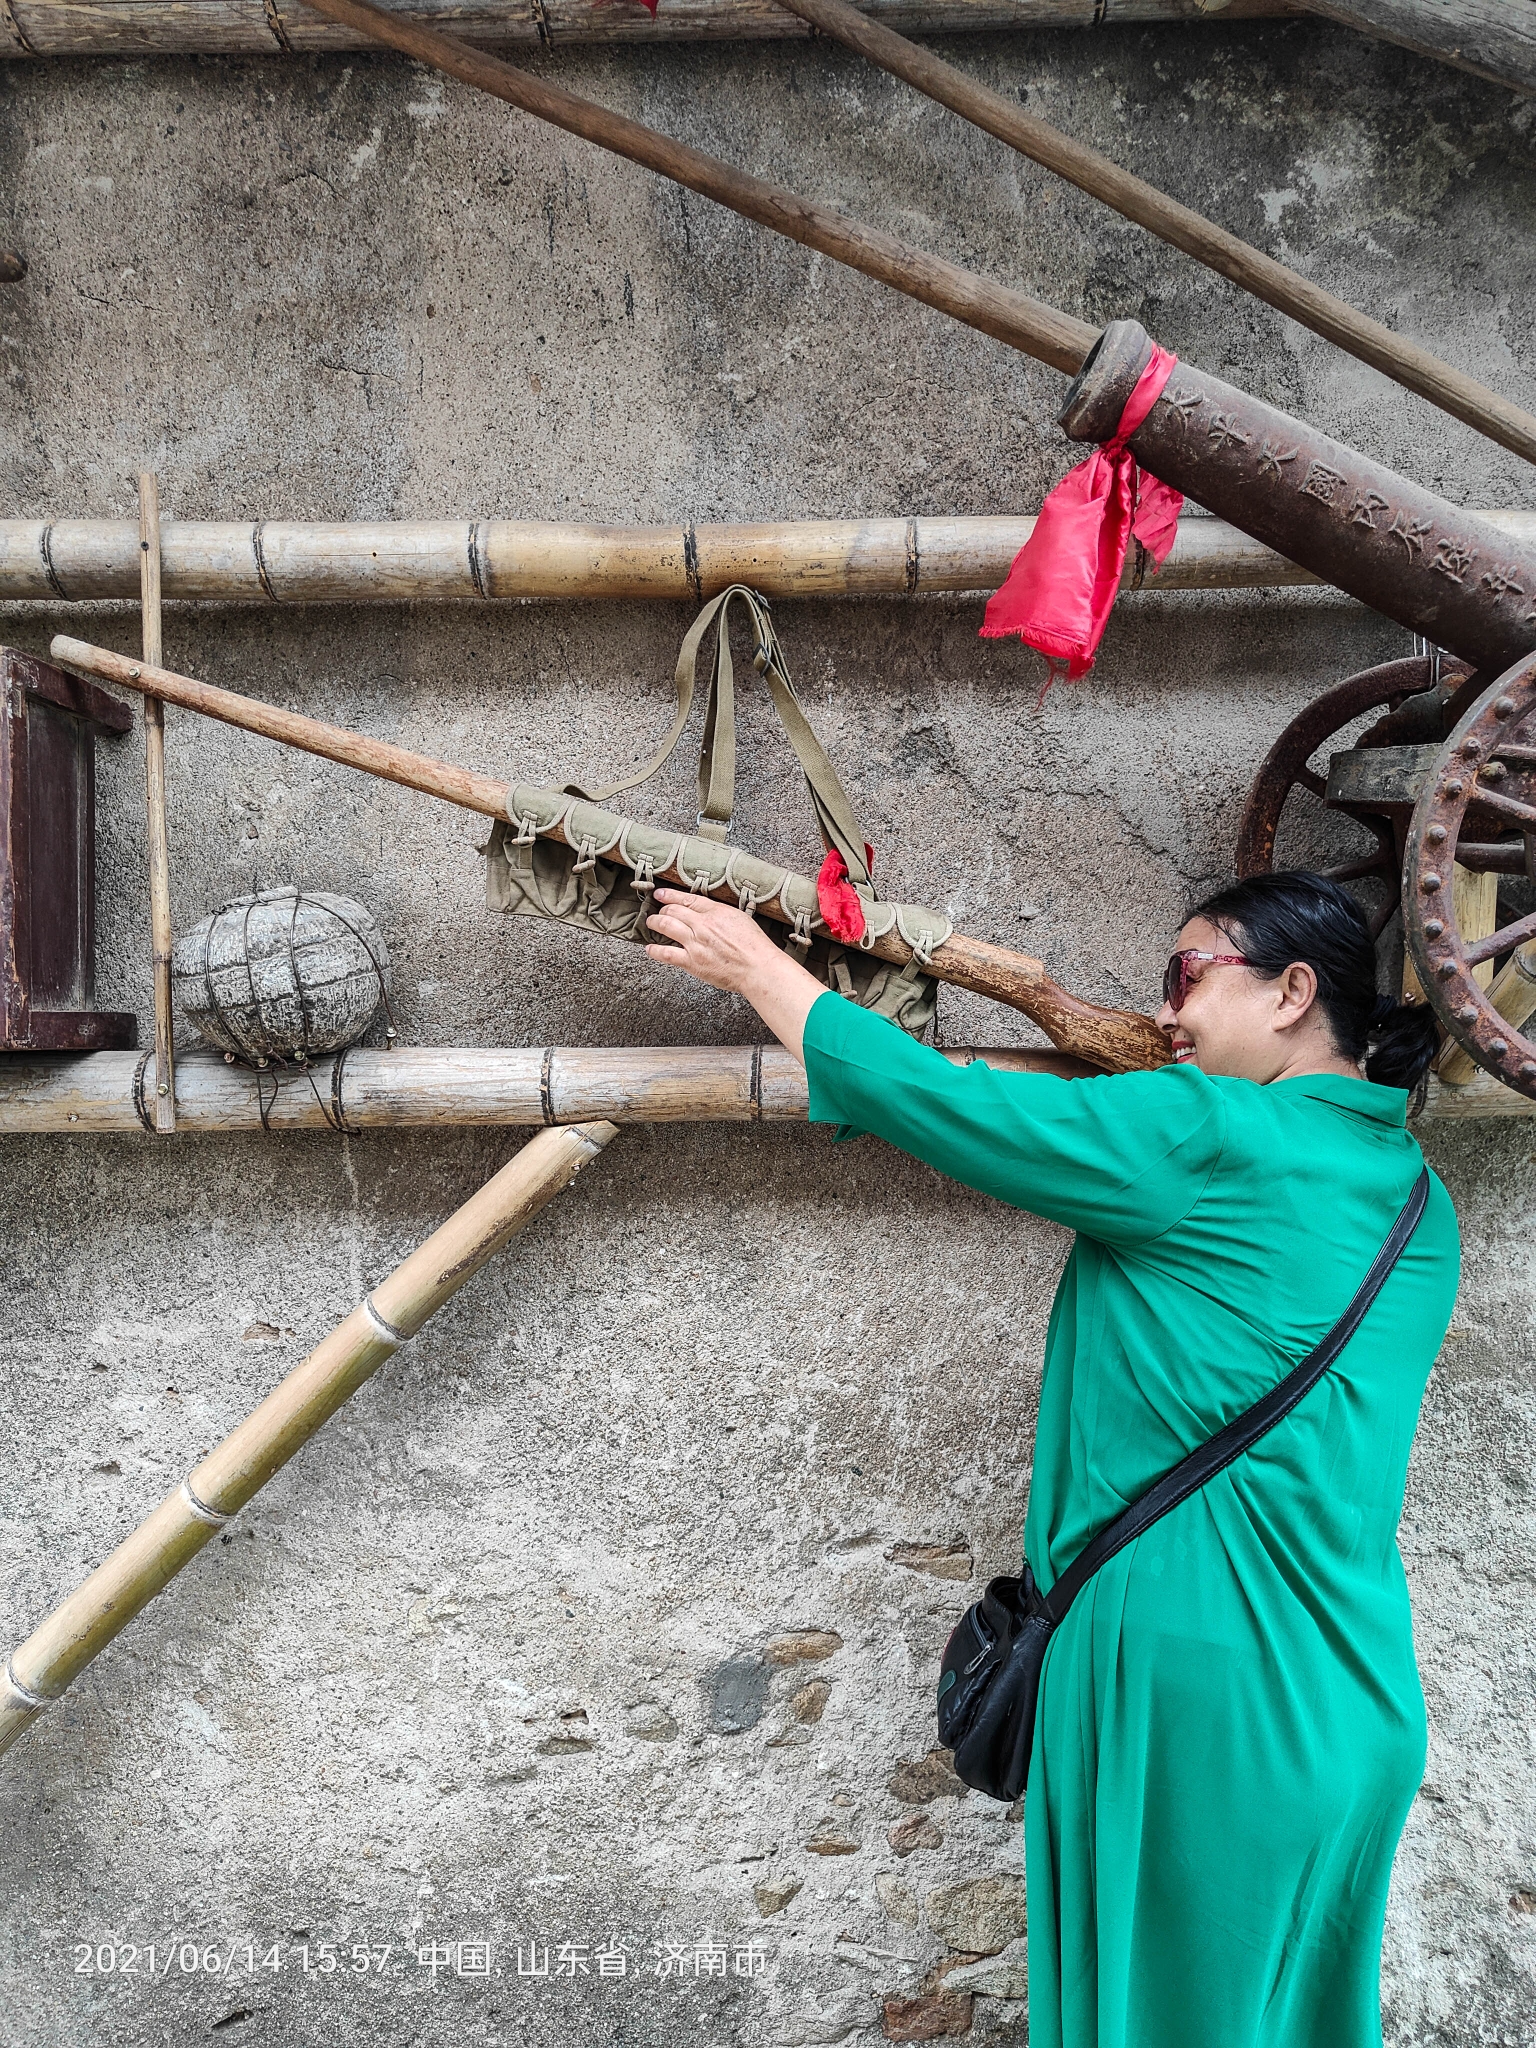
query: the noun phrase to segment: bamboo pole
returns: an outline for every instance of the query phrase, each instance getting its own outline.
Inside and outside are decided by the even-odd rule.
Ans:
[[[519,1048],[403,1047],[390,1051],[360,1047],[320,1060],[307,1072],[291,1068],[259,1073],[206,1051],[184,1052],[178,1066],[179,1129],[192,1134],[532,1127],[597,1119],[627,1123],[797,1121],[808,1114],[805,1070],[782,1047],[770,1045],[729,1047]],[[145,1102],[146,1054],[105,1052],[80,1056],[8,1055],[0,1059],[0,1135],[143,1136],[148,1127]],[[1424,1115],[1437,1116],[1536,1115],[1536,1102],[1473,1070],[1467,1084],[1432,1086]],[[979,1059],[996,1071],[1082,1077],[1098,1070],[1063,1054],[1036,1048],[941,1048],[957,1066]],[[1536,975],[1525,983],[1536,1003]]]
[[[386,12],[364,0],[306,0],[321,14],[561,129],[640,164],[1064,372],[1077,371],[1099,331],[1031,297],[903,243],[840,212],[777,187],[610,110],[572,94],[452,36]]]
[[[165,700],[491,817],[511,819],[514,790],[522,806],[550,807],[552,822],[535,826],[538,834],[581,849],[587,838],[623,860],[619,847],[632,836],[632,821],[583,802],[578,838],[569,837],[570,801],[564,794],[498,780],[263,703],[59,634],[51,643],[52,659],[89,675]],[[1148,1016],[1086,1003],[1055,983],[1038,959],[955,933],[934,946],[926,968],[937,978],[1005,1003],[1039,1023],[1059,1049],[1110,1070],[1159,1066],[1168,1059],[1168,1041]],[[672,856],[655,860],[654,879],[693,890],[696,874],[721,852],[714,842],[656,834],[657,840],[671,840]],[[788,904],[791,893],[814,908],[815,892],[806,880],[778,870],[775,890],[757,895],[757,912],[794,925],[807,913]],[[913,958],[913,948],[893,929],[866,947],[878,957],[902,964]],[[710,892],[722,900],[736,900],[737,885],[722,882]]]
[[[507,521],[331,522],[164,522],[161,533],[163,595],[169,600],[237,602],[250,605],[422,601],[634,600],[702,603],[734,582],[747,582],[772,600],[992,592],[1002,581],[1036,523],[1028,515],[827,520],[633,527]],[[0,600],[74,603],[136,597],[139,590],[137,527],[127,520],[0,520]],[[1289,561],[1223,520],[1185,515],[1164,567],[1154,572],[1130,550],[1121,589],[1194,590],[1318,585],[1326,579]],[[1474,514],[1519,540],[1536,540],[1536,511],[1502,510]]]
[[[290,1067],[259,1072],[203,1050],[184,1053],[179,1068],[179,1128],[195,1135],[260,1131],[409,1129],[537,1126],[605,1119],[614,1123],[802,1121],[808,1112],[804,1069],[782,1046],[619,1048],[355,1048],[317,1061],[308,1072]],[[7,1056],[0,1060],[0,1134],[144,1135],[146,1055],[130,1052],[63,1056]],[[944,1056],[960,1066],[980,1057],[995,1069],[1075,1077],[1095,1070],[1060,1053],[1031,1048],[952,1049]]]
[[[616,1134],[613,1125],[600,1121],[541,1132],[357,1306],[10,1657],[0,1678],[0,1753],[6,1748],[77,1676],[396,1350],[415,1335],[437,1309],[578,1175]]]
[[[168,1135],[176,1130],[173,1015],[171,985],[172,922],[171,917],[166,800],[164,706],[158,698],[144,698],[148,849],[153,983],[155,1086],[154,1120],[157,1132]],[[154,667],[163,661],[160,519],[157,477],[147,472],[138,476],[143,659]]]
[[[1090,147],[1081,144],[845,0],[779,0],[798,17],[1058,175],[1271,306],[1528,461],[1536,461],[1536,416],[1145,182]]]
[[[367,48],[370,38],[318,17],[297,0],[34,0],[7,0],[0,7],[0,57],[97,56],[122,58],[159,53],[293,54]],[[452,17],[461,33],[476,41],[517,43],[533,48],[592,43],[803,37],[808,31],[768,0],[662,0],[655,18],[640,4],[614,4],[614,0],[455,0]],[[1190,23],[1203,0],[876,0],[914,32],[940,34],[1048,26],[1089,28],[1160,21]],[[1294,0],[1228,0],[1222,19],[1284,16],[1298,10]],[[395,11],[437,18],[441,10],[431,0],[394,0]]]

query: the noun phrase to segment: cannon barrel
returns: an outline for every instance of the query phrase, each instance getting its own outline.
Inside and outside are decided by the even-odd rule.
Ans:
[[[1128,447],[1142,467],[1270,548],[1489,674],[1498,674],[1536,647],[1536,550],[1297,419],[1181,361]],[[1115,434],[1126,403],[1151,355],[1151,342],[1139,323],[1118,320],[1105,328],[1068,392],[1060,423],[1070,438],[1103,442]]]

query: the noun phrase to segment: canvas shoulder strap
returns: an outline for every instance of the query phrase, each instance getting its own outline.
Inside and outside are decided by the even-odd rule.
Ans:
[[[1134,1503],[1094,1536],[1046,1595],[1043,1607],[1053,1624],[1060,1621],[1087,1580],[1117,1552],[1221,1472],[1292,1411],[1335,1362],[1363,1318],[1416,1229],[1427,1203],[1431,1177],[1424,1167],[1392,1229],[1347,1308],[1316,1348],[1265,1396],[1178,1463]]]
[[[733,816],[736,757],[735,679],[730,644],[731,607],[736,604],[745,611],[753,639],[754,661],[804,774],[824,844],[841,852],[852,885],[872,895],[864,838],[847,795],[798,698],[765,599],[746,585],[731,585],[708,602],[685,636],[675,670],[676,709],[672,725],[657,754],[631,777],[593,790],[566,785],[566,792],[600,804],[651,779],[673,755],[685,730],[696,694],[698,657],[712,625],[715,630],[713,664],[708,690],[699,766],[699,835],[724,842]]]

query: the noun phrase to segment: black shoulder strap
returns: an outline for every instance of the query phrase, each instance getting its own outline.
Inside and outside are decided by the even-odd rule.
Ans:
[[[1086,1581],[1113,1555],[1213,1478],[1284,1418],[1331,1367],[1361,1322],[1422,1218],[1429,1191],[1429,1170],[1423,1168],[1405,1206],[1351,1302],[1319,1345],[1265,1396],[1186,1457],[1092,1539],[1053,1586],[1043,1605],[1052,1623],[1059,1622]]]

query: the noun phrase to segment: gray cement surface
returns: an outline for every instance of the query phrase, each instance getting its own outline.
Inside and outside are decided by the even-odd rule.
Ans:
[[[0,1764],[0,2038],[11,2048],[339,2042],[779,2047],[879,2039],[882,2009],[954,1956],[1001,1952],[968,1976],[976,2040],[1020,2042],[1021,1827],[931,1757],[934,1657],[980,1580],[1016,1568],[1045,1318],[1067,1240],[867,1141],[834,1149],[824,1130],[635,1128],[334,1421]],[[524,118],[388,58],[10,67],[0,131],[0,235],[31,258],[28,283],[0,293],[0,503],[13,515],[126,515],[141,464],[181,516],[726,518],[1030,509],[1065,466],[1057,376]],[[779,607],[796,677],[865,817],[889,891],[939,901],[976,934],[1031,948],[1086,995],[1146,1005],[1187,896],[1226,872],[1242,789],[1277,730],[1321,685],[1407,648],[1401,631],[1325,593],[1129,599],[1091,680],[1037,702],[1034,659],[976,636],[976,602]],[[1,1340],[0,1637],[19,1640],[356,1299],[507,1156],[507,1136],[10,1142],[0,1163],[8,1311]],[[1319,23],[1005,36],[951,46],[957,60],[1517,398],[1536,369],[1531,104]],[[1397,1860],[1383,1982],[1391,2048],[1527,2043],[1536,2037],[1531,1130],[1518,1124],[1427,1133],[1463,1218],[1466,1279],[1420,1432],[1403,1528],[1432,1733],[1429,1772]],[[836,51],[673,47],[549,60],[562,81],[1087,316],[1137,315],[1173,347],[1471,505],[1530,504],[1524,466]],[[438,1044],[739,1042],[753,1019],[618,948],[486,916],[477,819],[173,713],[169,746],[178,927],[248,888],[295,880],[361,897],[387,931],[405,1035]],[[665,726],[682,609],[553,607],[282,612],[171,608],[170,664],[472,765],[554,781],[623,769]],[[101,1003],[149,1014],[141,740],[102,745],[98,839]],[[804,866],[815,844],[788,753],[747,688],[740,838]],[[38,650],[61,627],[133,646],[133,612],[16,606],[2,638]],[[946,992],[940,1030],[954,1042],[1028,1037],[1023,1020]],[[659,821],[692,817],[683,765],[644,804]]]

